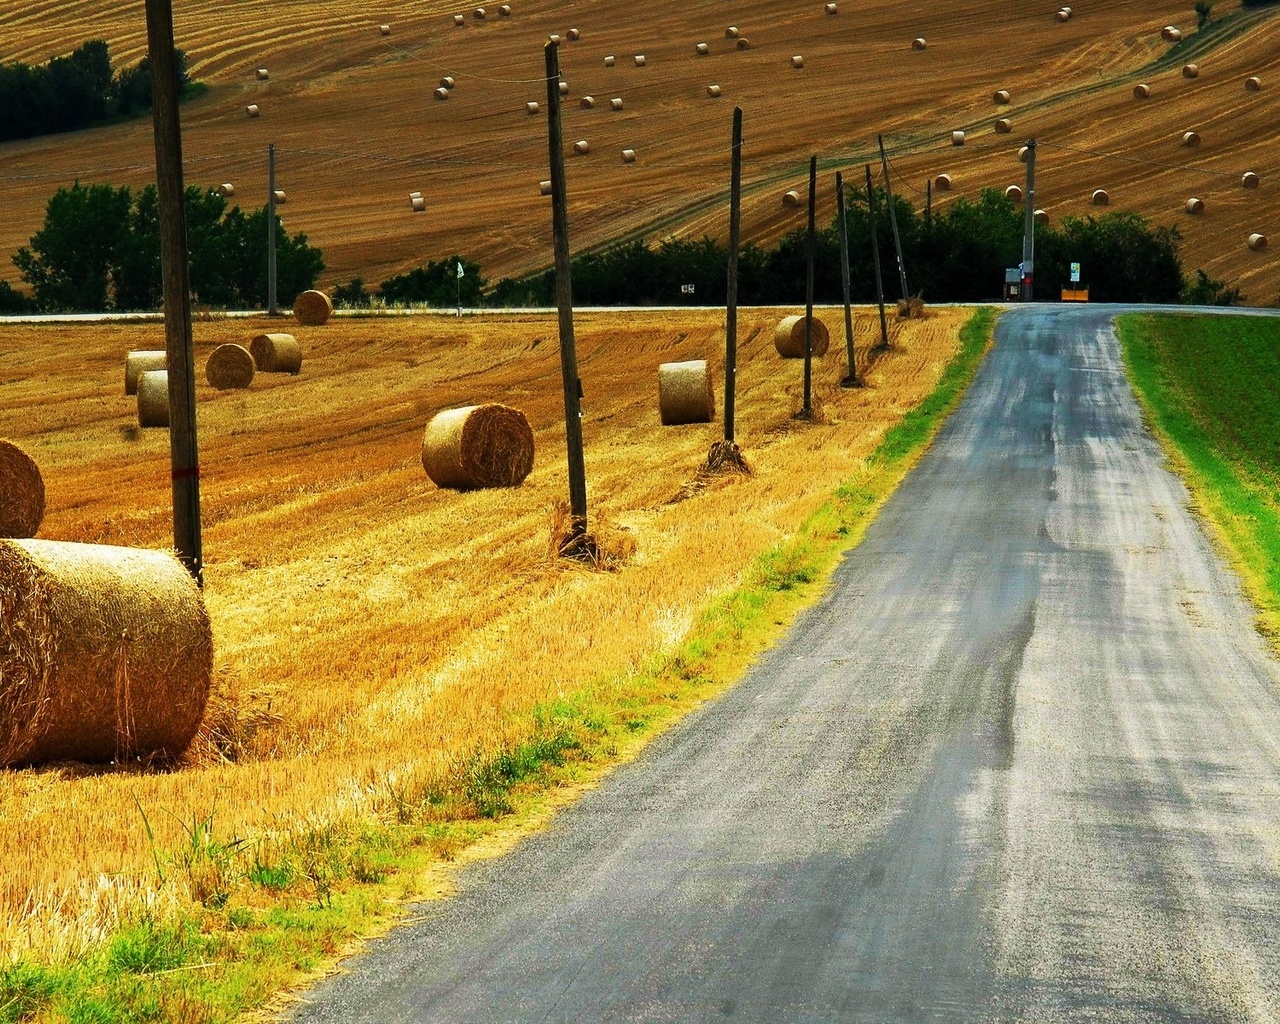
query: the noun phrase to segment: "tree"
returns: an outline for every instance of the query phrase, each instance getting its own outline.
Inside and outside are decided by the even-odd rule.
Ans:
[[[8,281],[0,279],[0,313],[9,314],[19,314],[29,311],[32,305],[30,299],[22,293],[13,288]]]
[[[1194,7],[1197,18],[1197,29],[1203,29],[1210,20],[1212,5],[1204,0],[1197,0]]]
[[[429,306],[445,308],[454,306],[460,300],[462,305],[473,307],[484,305],[482,290],[486,282],[480,273],[480,265],[466,260],[456,254],[439,261],[429,261],[426,265],[382,281],[378,290],[386,303],[421,303]],[[460,280],[457,275],[457,266],[460,261],[465,274]]]

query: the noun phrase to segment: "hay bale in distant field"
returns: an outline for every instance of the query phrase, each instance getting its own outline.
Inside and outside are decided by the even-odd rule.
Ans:
[[[1185,209],[1188,214],[1197,215],[1204,213],[1205,205],[1203,201],[1196,197],[1191,197],[1186,200]]]
[[[549,196],[552,194],[552,182],[549,180],[543,180],[539,182],[540,195]]]
[[[804,67],[804,60],[803,56],[798,54],[791,57],[791,64],[793,68],[800,69]]]
[[[1029,148],[1023,144],[1018,151],[1018,158],[1021,163],[1026,163],[1028,159]]]
[[[260,116],[260,107],[256,104],[248,104],[245,109],[247,116],[251,118],[256,118]]]
[[[918,37],[913,40],[911,45],[914,50],[921,51],[925,50],[928,45],[924,37]]]
[[[616,60],[615,55],[607,55],[604,59],[604,66],[611,68],[615,66]]]
[[[1011,101],[1011,93],[1006,89],[999,89],[993,95],[993,103],[997,105],[1008,105]]]
[[[1242,176],[1241,182],[1243,187],[1248,188],[1255,188],[1259,187],[1260,179],[1256,173],[1251,171],[1246,171]]]
[[[1188,131],[1183,133],[1181,141],[1183,146],[1192,148],[1200,146],[1201,138],[1197,132],[1193,131]]]
[[[722,92],[721,86],[717,84],[711,84],[707,86],[707,95],[712,98],[717,98],[721,96]]]
[[[498,9],[500,18],[510,17],[512,13],[512,7],[508,4],[502,4]]]
[[[827,15],[836,15],[838,12],[838,8],[836,2],[829,2],[825,4],[824,10]]]
[[[1133,88],[1133,97],[1143,99],[1149,98],[1151,94],[1151,89],[1148,83],[1138,83]]]
[[[948,191],[952,188],[953,182],[952,174],[947,173],[941,173],[934,179],[934,186],[937,191]]]
[[[805,315],[792,315],[782,319],[775,328],[774,342],[777,352],[785,358],[803,358],[805,354]],[[829,332],[822,321],[815,317],[811,321],[811,355],[816,358],[823,356],[829,348]]]
[[[1071,12],[1070,8],[1062,8],[1055,13],[1055,17],[1058,22],[1064,23],[1070,20],[1071,16]]]
[[[487,17],[487,10],[483,7],[477,7],[472,11],[473,18],[478,21],[484,21]]]
[[[258,68],[255,72],[256,80],[263,81],[269,80],[269,70],[266,68]]]
[[[206,363],[206,377],[210,385],[219,390],[242,389],[250,387],[255,371],[255,358],[248,350],[238,344],[226,343],[216,347],[210,355]]]
[[[1199,72],[1198,65],[1194,63],[1190,63],[1182,67],[1182,77],[1189,79],[1194,79],[1198,77]]]
[[[1109,194],[1106,190],[1100,189],[1096,189],[1092,194],[1091,200],[1093,205],[1104,206],[1109,204]]]
[[[1068,6],[1064,6],[1060,8],[1061,12],[1066,14],[1070,18],[1073,14],[1073,8]]]
[[[577,155],[587,155],[590,150],[589,141],[585,139],[580,139],[573,144],[573,152]]]
[[[638,54],[634,56],[634,63],[636,67],[642,67],[646,65],[646,57],[642,54]]]
[[[748,38],[744,37],[739,37],[736,42],[736,49],[743,51],[751,49],[751,44]]]
[[[388,24],[381,24],[379,27],[380,34],[383,36],[389,36],[391,33],[391,26]]]
[[[1259,76],[1251,76],[1245,79],[1245,87],[1246,91],[1260,91],[1262,88],[1262,82]]]
[[[621,151],[621,158],[624,163],[634,163],[636,159],[636,153],[634,149],[628,148]]]
[[[994,123],[994,130],[998,133],[1011,133],[1012,129],[1012,123],[1010,118],[999,118]]]
[[[1033,217],[1036,223],[1046,224],[1049,223],[1050,217],[1046,210],[1042,209],[1035,209],[1033,212]]]
[[[960,146],[964,145],[965,139],[965,132],[962,130],[956,130],[951,133],[951,142],[953,146]]]
[[[0,766],[67,760],[106,762],[182,754],[194,736],[203,717],[212,678],[213,649],[210,622],[199,590],[188,571],[169,552],[41,540],[0,540]]]
[[[1176,26],[1170,25],[1166,25],[1161,30],[1161,36],[1165,41],[1174,42],[1182,41],[1182,33]]]
[[[730,39],[738,39],[740,32],[738,26],[728,26],[725,30],[725,38]]]
[[[576,28],[570,28],[567,33],[567,36],[570,41],[578,41],[581,36],[580,30]]]
[[[454,14],[453,17],[453,24],[458,27],[465,25],[465,19],[464,15],[460,14]]]
[[[29,538],[36,534],[41,524],[45,509],[45,489],[42,475],[36,462],[23,450],[12,442],[0,439],[0,538]],[[4,676],[0,672],[0,683]]]
[[[442,77],[439,83],[440,87],[451,90],[455,87],[456,82],[453,76],[446,75]]]
[[[698,55],[708,55],[710,52],[710,48],[708,44],[704,42],[698,42],[695,47],[695,53]]]
[[[277,205],[287,203],[287,195],[285,191],[277,189],[272,192],[272,194],[274,201]]]
[[[585,109],[592,109],[595,105],[595,101],[594,97],[590,95],[586,95],[581,98],[580,103],[581,107]]]
[[[425,198],[419,195],[410,198],[412,212],[426,212],[426,203]]]
[[[235,196],[235,191],[234,184],[230,182],[224,182],[219,185],[216,191],[221,197],[228,198]]]
[[[558,85],[558,91],[561,96],[567,96],[569,89],[569,84],[565,81],[561,80]]]
[[[169,395],[167,370],[146,370],[138,376],[137,393],[137,407],[139,426],[144,428],[159,427],[167,428],[169,424]]]
[[[428,475],[439,487],[462,489],[518,486],[531,471],[534,459],[534,436],[524,412],[499,404],[485,404],[442,411],[433,417],[426,428],[422,450],[422,463]]]
[[[1018,184],[1011,184],[1005,188],[1004,193],[1005,197],[1010,199],[1016,203],[1021,201],[1023,197],[1023,190]]]
[[[677,425],[711,422],[715,416],[715,398],[706,359],[660,364],[658,371],[658,385],[660,418],[662,425]]]
[[[301,347],[292,333],[264,333],[255,336],[251,341],[249,350],[254,364],[261,372],[299,374],[303,358]]]
[[[1267,246],[1268,242],[1267,236],[1261,233],[1256,233],[1249,234],[1248,241],[1248,246],[1251,250],[1258,251],[1264,250]]]
[[[800,193],[796,190],[786,190],[782,197],[783,206],[795,208],[800,206],[801,202],[801,198]]]
[[[620,111],[624,109],[624,103],[622,97],[615,97],[610,99],[610,107],[612,111]]]
[[[561,36],[557,33],[553,33],[548,36],[548,42],[554,45],[560,45],[561,41]]]
[[[528,101],[525,105],[526,113],[530,115],[537,115],[540,111],[540,104],[536,101]]]
[[[450,93],[448,88],[442,86],[436,88],[434,91],[434,96],[437,101],[445,101],[449,99]]]
[[[148,370],[165,369],[167,365],[167,353],[162,350],[136,350],[126,352],[124,374],[125,395],[136,395],[139,375]]]
[[[293,314],[296,321],[300,324],[307,326],[319,326],[325,324],[333,313],[333,306],[330,297],[322,291],[311,289],[299,294],[295,299],[293,305]]]

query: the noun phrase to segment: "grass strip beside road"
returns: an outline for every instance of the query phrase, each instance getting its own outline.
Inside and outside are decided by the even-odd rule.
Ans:
[[[1116,319],[1128,374],[1151,428],[1191,492],[1194,507],[1208,523],[1213,539],[1240,575],[1246,594],[1258,612],[1257,628],[1280,650],[1280,317],[1177,314],[1130,314]]]
[[[752,661],[784,632],[798,612],[821,597],[841,556],[858,543],[877,512],[916,462],[975,374],[992,340],[996,311],[983,307],[961,328],[959,349],[931,394],[890,429],[862,468],[789,538],[758,557],[738,587],[706,607],[683,642],[631,675],[600,681],[536,708],[513,732],[520,739],[457,765],[448,786],[404,790],[387,820],[324,821],[305,834],[245,841],[220,829],[216,810],[182,825],[187,842],[179,849],[154,849],[156,869],[162,879],[178,880],[191,902],[158,904],[128,922],[92,953],[57,966],[24,960],[0,966],[0,1024],[119,1024],[149,1021],[220,1024],[251,1012],[262,1017],[281,1007],[281,993],[297,988],[331,966],[336,958],[403,919],[407,903],[449,895],[455,864],[502,853],[618,765],[635,756],[658,732],[739,680]]]

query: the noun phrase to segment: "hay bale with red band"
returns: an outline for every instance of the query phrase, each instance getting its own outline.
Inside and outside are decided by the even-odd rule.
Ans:
[[[496,403],[445,410],[435,415],[426,428],[421,455],[423,466],[429,477],[441,488],[470,489],[519,486],[532,470],[534,457],[534,440],[532,429],[522,411]]]
[[[27,538],[35,536],[42,522],[45,509],[45,488],[41,472],[35,461],[22,448],[7,440],[0,440],[0,538]]]
[[[41,540],[4,540],[0,542],[0,765],[9,766],[67,760],[102,762],[181,755],[195,735],[204,713],[212,677],[213,650],[210,622],[199,590],[188,571],[169,552]]]

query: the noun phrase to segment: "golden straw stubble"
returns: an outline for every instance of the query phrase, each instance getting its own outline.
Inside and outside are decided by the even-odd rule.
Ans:
[[[441,488],[467,489],[518,486],[532,470],[534,458],[534,436],[526,416],[519,410],[495,403],[444,410],[433,417],[426,428],[422,450],[422,463],[429,477]]]
[[[7,440],[0,440],[0,538],[29,538],[35,535],[42,521],[45,509],[45,488],[41,472],[35,461],[21,448]]]
[[[205,710],[212,677],[213,649],[210,622],[200,593],[189,573],[170,552],[43,540],[0,540],[0,766],[67,760],[97,762],[182,754],[196,733]]]

